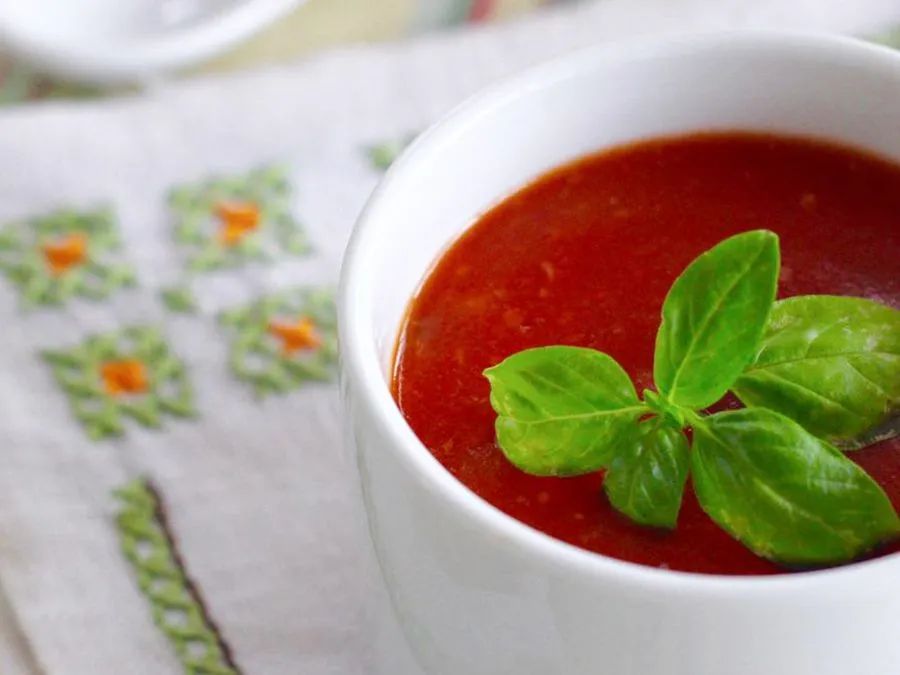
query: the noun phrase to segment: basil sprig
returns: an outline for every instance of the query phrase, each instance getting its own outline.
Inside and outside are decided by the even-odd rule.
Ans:
[[[612,506],[639,524],[674,528],[689,473],[702,508],[720,526],[760,556],[791,565],[823,565],[849,561],[900,535],[900,519],[880,486],[834,446],[857,447],[897,414],[900,403],[900,311],[867,300],[829,296],[801,297],[775,302],[780,260],[777,235],[760,229],[730,237],[694,260],[676,280],[665,299],[655,348],[654,377],[657,391],[647,390],[639,398],[627,374],[610,356],[588,348],[556,346],[525,350],[484,371],[491,384],[491,402],[498,415],[496,426],[498,444],[512,463],[531,474],[569,476],[605,469],[604,490]],[[712,414],[701,412],[731,389],[748,408]],[[683,430],[692,429],[692,444]]]

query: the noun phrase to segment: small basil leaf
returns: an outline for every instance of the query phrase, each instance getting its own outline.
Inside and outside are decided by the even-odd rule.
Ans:
[[[863,446],[870,433],[900,412],[900,311],[869,300],[835,296],[798,296],[778,302],[774,306],[756,358],[732,388],[736,394],[747,406],[761,406],[775,410],[797,421],[812,433],[847,449]],[[896,435],[896,425],[886,425],[886,432],[874,435],[881,439],[890,431]]]
[[[679,428],[662,423],[656,418],[639,424],[639,428],[630,441],[622,444],[610,463],[603,484],[607,496],[614,507],[639,524],[668,528],[675,528],[690,464],[689,442]]]
[[[623,437],[631,433],[636,421],[647,409],[639,402],[631,380],[614,359],[598,351],[576,347],[554,346],[526,350],[515,354],[484,372],[491,385],[491,404],[497,413],[496,430],[498,443],[509,460],[524,471],[537,475],[576,475],[596,470],[606,465]]]
[[[699,502],[708,515],[723,528],[759,555],[790,565],[823,565],[849,561],[900,534],[900,521],[885,493],[871,477],[834,447],[815,437],[789,418],[763,408],[749,408],[712,415],[695,424],[692,457],[692,479]]]
[[[654,377],[658,390],[672,403],[697,409],[707,407],[721,398],[754,356],[775,296],[780,261],[777,235],[760,229],[737,235],[723,241],[694,260],[675,281],[664,301],[661,324],[657,335],[654,362]]]

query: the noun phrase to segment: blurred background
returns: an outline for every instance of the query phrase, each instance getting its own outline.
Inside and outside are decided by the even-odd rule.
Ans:
[[[164,78],[239,71],[268,64],[286,63],[336,45],[394,41],[426,33],[506,20],[547,9],[549,5],[604,4],[619,33],[632,34],[667,21],[678,28],[747,25],[836,30],[897,44],[900,37],[900,0],[77,0],[0,0],[0,106],[51,98],[81,99],[128,92],[160,82]]]
[[[233,71],[271,63],[285,62],[335,45],[385,41],[471,23],[502,21],[534,10],[543,5],[560,4],[574,0],[119,0],[81,0],[71,3],[48,0],[12,0],[0,18],[0,36],[6,37],[6,53],[0,55],[0,105],[57,97],[92,97],[124,90],[119,81],[113,87],[97,85],[110,76],[100,68],[74,73],[54,73],[66,69],[67,55],[105,42],[116,48],[119,55],[139,43],[154,42],[151,49],[158,53],[162,37],[186,38],[186,33],[200,24],[212,25],[223,37],[210,39],[216,46],[205,50],[198,44],[182,53],[175,68],[182,75]],[[225,14],[235,13],[233,30],[221,26]],[[52,49],[52,64],[42,67]]]

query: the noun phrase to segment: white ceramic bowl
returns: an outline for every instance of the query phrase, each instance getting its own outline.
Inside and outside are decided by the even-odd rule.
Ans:
[[[714,129],[749,129],[812,135],[849,143],[900,161],[900,54],[847,39],[756,32],[620,44],[581,52],[533,70],[472,99],[421,137],[387,174],[358,223],[345,259],[339,308],[343,385],[373,540],[394,607],[407,638],[426,672],[444,675],[881,675],[900,672],[900,555],[831,570],[758,578],[697,575],[643,567],[580,550],[523,525],[480,499],[441,467],[408,427],[388,391],[392,349],[407,304],[434,260],[476,217],[518,187],[556,165],[604,147],[659,135]]]

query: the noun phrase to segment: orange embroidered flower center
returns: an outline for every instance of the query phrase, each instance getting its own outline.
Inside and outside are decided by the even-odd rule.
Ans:
[[[123,359],[104,363],[101,368],[101,376],[106,390],[110,395],[117,396],[124,394],[138,394],[147,391],[149,385],[145,366],[141,361],[134,359]]]
[[[260,211],[257,205],[251,202],[223,202],[216,205],[215,212],[220,221],[219,238],[224,245],[231,246],[240,242],[245,236],[259,227],[260,223]]]
[[[87,237],[81,233],[74,233],[56,241],[45,243],[41,248],[50,271],[55,275],[60,275],[85,261],[87,252]]]
[[[268,329],[270,334],[281,340],[283,353],[288,356],[299,350],[310,350],[318,348],[322,341],[315,324],[309,317],[300,317],[296,322],[290,323],[275,321],[269,322]]]

